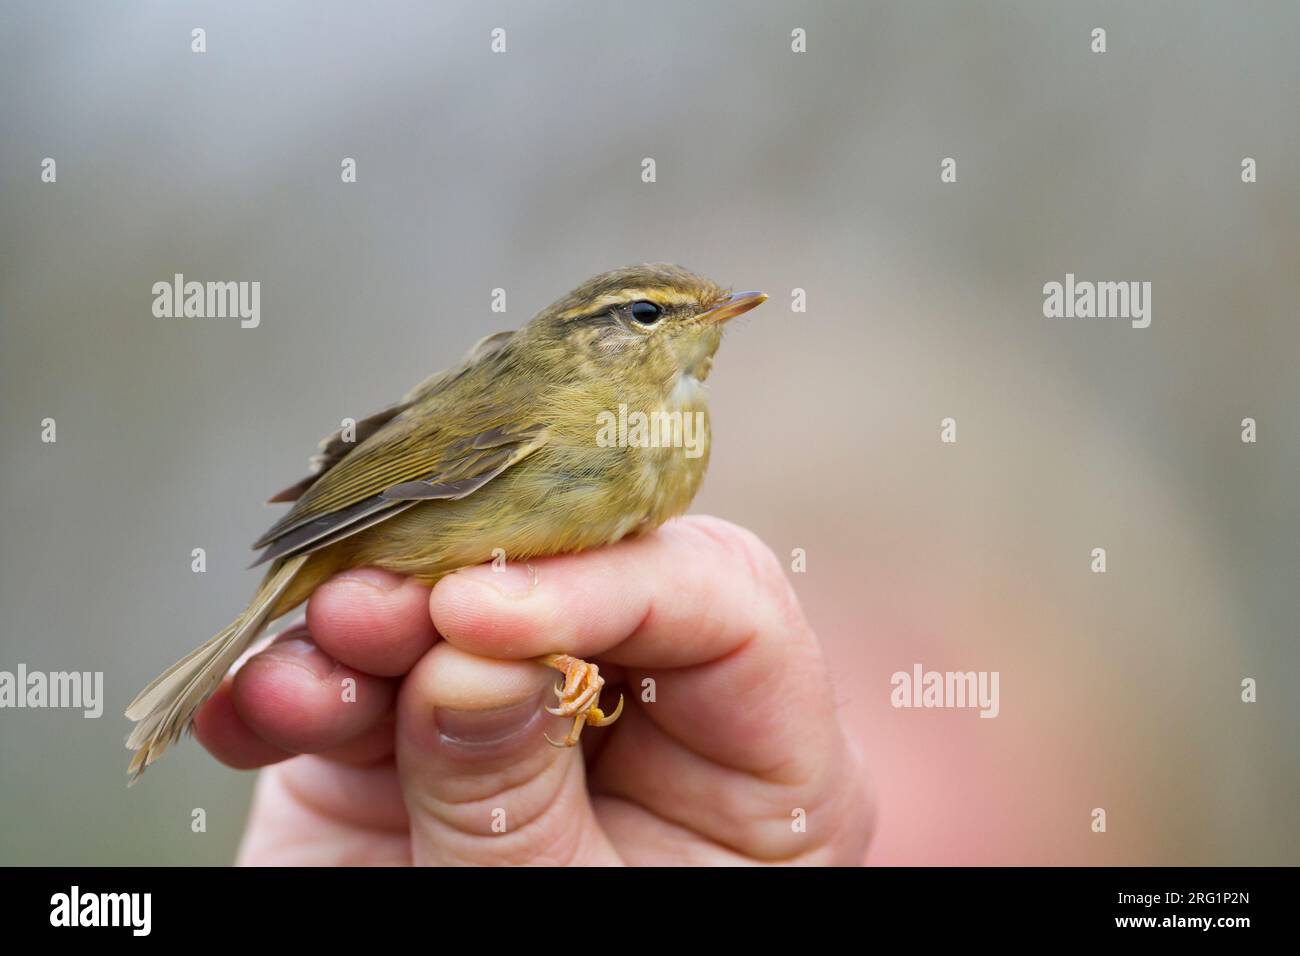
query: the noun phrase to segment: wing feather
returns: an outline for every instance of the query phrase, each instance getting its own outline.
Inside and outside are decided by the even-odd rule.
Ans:
[[[527,405],[526,396],[510,394],[500,374],[510,360],[507,348],[515,332],[502,332],[479,341],[461,366],[436,374],[420,384],[399,403],[357,423],[356,443],[343,442],[341,432],[325,438],[311,464],[317,471],[272,500],[295,500],[294,507],[270,528],[253,546],[264,549],[254,564],[314,550],[387,519],[422,500],[464,498],[545,443],[545,434],[539,426],[511,421]]]
[[[298,482],[284,489],[268,499],[267,504],[296,501],[329,470],[362,443],[395,418],[405,413],[414,405],[436,393],[480,363],[501,351],[516,334],[512,329],[488,335],[475,344],[468,352],[461,366],[438,372],[421,382],[400,401],[355,423],[353,435],[350,440],[345,440],[345,431],[341,428],[320,441],[317,452],[309,461],[310,473]]]
[[[346,507],[325,514],[277,536],[256,559],[253,566],[282,557],[290,557],[318,549],[390,518],[421,501],[432,500],[458,500],[474,492],[544,444],[546,434],[539,428],[517,443],[495,447],[491,454],[459,459],[444,463],[423,480],[403,482],[385,489],[378,494]]]

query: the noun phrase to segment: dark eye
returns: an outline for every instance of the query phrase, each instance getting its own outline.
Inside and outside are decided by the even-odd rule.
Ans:
[[[639,300],[631,304],[630,313],[633,320],[643,325],[649,326],[655,324],[662,316],[662,309],[654,303],[646,300]]]

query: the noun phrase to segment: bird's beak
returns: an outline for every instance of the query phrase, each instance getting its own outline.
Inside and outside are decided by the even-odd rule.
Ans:
[[[751,310],[764,302],[768,297],[766,293],[754,291],[733,293],[712,309],[700,315],[701,321],[712,323],[722,323]]]

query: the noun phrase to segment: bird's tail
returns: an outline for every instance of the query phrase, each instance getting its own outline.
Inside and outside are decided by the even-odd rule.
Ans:
[[[127,708],[125,716],[136,723],[125,745],[135,753],[129,765],[130,783],[134,782],[190,725],[195,712],[217,687],[227,671],[270,621],[288,609],[280,600],[307,558],[306,554],[286,560],[269,572],[249,606],[234,622],[154,679]]]

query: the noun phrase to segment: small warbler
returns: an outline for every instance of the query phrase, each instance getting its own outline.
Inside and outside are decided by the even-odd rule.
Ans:
[[[249,605],[234,622],[150,683],[129,706],[132,782],[176,740],[240,655],[271,621],[296,607],[333,574],[355,567],[374,566],[432,584],[444,575],[502,554],[516,561],[602,546],[654,528],[686,510],[700,485],[708,460],[706,380],[726,321],[761,304],[767,296],[757,292],[732,293],[676,265],[644,265],[616,270],[591,279],[544,310],[518,331],[497,333],[479,341],[460,366],[431,376],[394,405],[322,441],[308,477],[269,500],[295,504],[254,545],[270,568]],[[623,701],[608,715],[598,705],[603,681],[596,666],[558,652],[537,661],[564,674],[552,713],[573,718],[572,730],[556,746],[573,746],[585,725],[604,726],[618,719]],[[662,441],[608,440],[601,423],[637,412],[661,425],[654,437],[669,435],[678,415],[703,425],[690,450]]]

